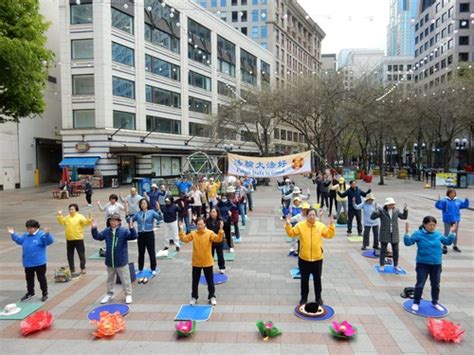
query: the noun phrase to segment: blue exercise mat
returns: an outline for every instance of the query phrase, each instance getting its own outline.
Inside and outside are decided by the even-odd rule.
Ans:
[[[338,227],[347,227],[347,224],[340,224],[336,223],[335,226]]]
[[[380,257],[376,255],[375,254],[375,250],[371,249],[373,250],[365,250],[362,252],[362,256],[369,258],[373,258],[375,259]]]
[[[385,265],[383,273],[379,268],[381,266],[377,265],[374,265],[374,269],[375,269],[377,273],[382,274],[391,274],[402,275],[406,275],[407,273],[405,269],[401,268],[403,270],[399,271],[396,271],[393,265]]]
[[[224,274],[216,273],[213,274],[214,283],[215,285],[224,283],[228,280],[228,276]],[[207,283],[204,275],[201,275],[200,280],[199,278],[199,283],[203,285],[207,285]]]
[[[234,236],[232,236],[232,238],[235,244],[236,243],[241,243],[242,239],[242,237],[237,238]]]
[[[160,269],[158,268],[155,270],[157,274],[153,275],[151,270],[149,269],[145,269],[139,273],[137,269],[136,271],[136,279],[145,278],[146,278],[150,279],[154,277],[160,273]]]
[[[335,312],[333,308],[327,305],[323,305],[322,307],[326,310],[326,314],[325,314],[322,316],[317,318],[315,317],[307,317],[302,315],[297,312],[297,310],[299,307],[300,306],[296,306],[294,309],[294,314],[299,318],[310,321],[323,321],[331,319],[334,316]]]
[[[421,300],[419,307],[419,310],[416,312],[411,309],[412,304],[413,305],[414,301],[410,299],[411,300],[408,300],[403,303],[403,307],[406,311],[415,315],[425,317],[440,318],[444,317],[448,315],[449,311],[445,306],[440,304],[444,309],[446,311],[442,312],[439,311],[433,307],[431,301]]]
[[[175,318],[176,321],[193,320],[199,322],[207,321],[210,317],[214,308],[210,305],[193,305],[195,306],[187,305],[182,305]]]
[[[290,273],[293,279],[301,279],[301,275],[300,272],[299,267],[295,267],[290,270]],[[314,279],[313,278],[312,273],[310,276],[310,280]]]
[[[94,308],[88,315],[88,319],[91,320],[95,320],[99,321],[100,319],[100,313],[104,311],[106,311],[112,314],[118,311],[122,316],[125,316],[129,311],[129,306],[124,304],[107,304]]]

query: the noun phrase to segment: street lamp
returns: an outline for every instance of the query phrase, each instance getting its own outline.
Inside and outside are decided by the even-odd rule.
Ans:
[[[418,176],[418,181],[421,181],[421,150],[425,148],[426,147],[425,143],[416,143],[416,141],[413,145],[414,149],[416,152],[416,164]]]
[[[458,165],[458,169],[462,166],[461,162],[463,158],[466,147],[467,147],[468,141],[466,138],[462,138],[462,139],[457,138],[454,140],[456,149],[458,152],[458,158],[459,162]]]

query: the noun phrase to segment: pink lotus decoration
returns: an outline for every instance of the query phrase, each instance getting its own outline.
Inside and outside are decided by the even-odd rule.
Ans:
[[[351,338],[357,334],[357,329],[345,320],[340,323],[334,321],[331,328],[331,326],[330,325],[329,329],[332,335],[337,337],[344,338],[346,339]]]
[[[196,325],[195,321],[187,320],[189,321],[180,321],[175,327],[179,338],[180,337],[186,337],[192,335],[195,331]]]
[[[455,324],[449,321],[445,320],[439,320],[431,318],[428,318],[427,325],[429,331],[436,340],[441,341],[459,343],[462,341],[464,334],[464,330],[462,330],[460,324],[455,325]]]

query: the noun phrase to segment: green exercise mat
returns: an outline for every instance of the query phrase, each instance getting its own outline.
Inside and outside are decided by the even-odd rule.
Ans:
[[[96,252],[88,257],[89,260],[105,260],[105,257],[100,256],[99,251]]]
[[[359,243],[363,241],[363,236],[347,236],[347,240],[351,242],[357,242]]]
[[[25,302],[23,303],[16,303],[17,307],[21,308],[21,311],[17,313],[9,315],[0,315],[0,320],[22,320],[43,306],[44,303],[29,303]]]
[[[178,252],[174,251],[169,251],[168,256],[164,256],[156,257],[157,260],[171,260],[175,258]]]
[[[235,253],[225,252],[224,253],[224,257],[225,261],[234,261],[235,259]],[[215,261],[217,261],[217,255],[215,255],[214,258]]]

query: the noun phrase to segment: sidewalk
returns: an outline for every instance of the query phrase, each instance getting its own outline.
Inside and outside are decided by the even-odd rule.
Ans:
[[[286,256],[289,250],[279,212],[280,195],[273,180],[269,187],[259,186],[254,195],[254,210],[242,235],[242,243],[236,245],[236,261],[225,263],[229,282],[215,287],[218,303],[209,321],[198,324],[196,335],[189,339],[176,340],[173,320],[181,304],[189,302],[191,287],[191,245],[184,246],[175,260],[157,262],[161,273],[146,285],[134,285],[132,305],[126,319],[127,329],[110,340],[93,340],[93,327],[88,323],[87,313],[98,304],[105,291],[105,267],[102,261],[87,260],[87,274],[66,284],[56,284],[51,280],[54,269],[67,264],[63,229],[56,222],[56,211],[61,208],[66,214],[68,203],[79,203],[81,212],[87,215],[89,211],[102,229],[104,216],[95,205],[89,210],[84,196],[63,200],[52,199],[50,187],[0,192],[0,257],[0,308],[9,303],[17,303],[25,291],[24,273],[21,264],[21,249],[11,241],[6,231],[8,224],[23,232],[25,219],[36,218],[44,228],[49,226],[57,241],[48,250],[48,277],[50,298],[41,309],[54,313],[55,323],[51,329],[23,338],[19,334],[19,321],[0,321],[0,342],[3,354],[111,353],[129,354],[144,353],[172,354],[177,353],[208,354],[215,353],[270,354],[328,354],[376,353],[385,354],[411,353],[450,354],[469,354],[474,346],[474,212],[464,210],[459,235],[461,254],[450,251],[444,258],[441,286],[441,302],[449,308],[448,320],[460,323],[466,332],[463,344],[436,343],[427,332],[426,319],[408,314],[401,306],[403,300],[399,295],[405,286],[413,286],[415,281],[415,247],[400,246],[400,263],[409,273],[405,276],[381,276],[372,269],[377,260],[363,258],[360,254],[360,244],[346,241],[344,228],[337,228],[337,237],[324,243],[323,300],[337,311],[334,320],[348,320],[358,328],[359,334],[353,342],[339,342],[329,336],[328,327],[331,321],[319,322],[302,321],[293,315],[293,309],[299,299],[299,281],[291,278],[289,272],[297,260]],[[393,197],[400,207],[408,203],[410,230],[417,228],[425,215],[431,214],[441,222],[440,212],[433,207],[438,195],[444,195],[444,189],[423,189],[421,182],[388,180],[386,186],[371,185],[379,204],[388,196]],[[254,323],[259,319],[273,321],[283,332],[282,336],[263,342]],[[95,190],[93,200],[107,201],[109,193],[128,193],[127,188]],[[296,178],[305,193],[307,188],[311,189],[311,202],[315,202],[315,187],[308,178]],[[93,241],[89,231],[86,235],[86,256],[97,251],[101,243]],[[129,243],[130,261],[137,263],[137,243]],[[459,198],[469,197],[474,204],[474,189],[458,190]],[[207,298],[207,289],[201,286],[199,303],[204,304]],[[161,245],[164,231],[160,228],[156,234],[157,250]],[[430,287],[428,282],[424,296],[428,298]],[[116,302],[122,302],[122,293],[116,295]],[[368,184],[360,183],[362,189],[367,190]]]

